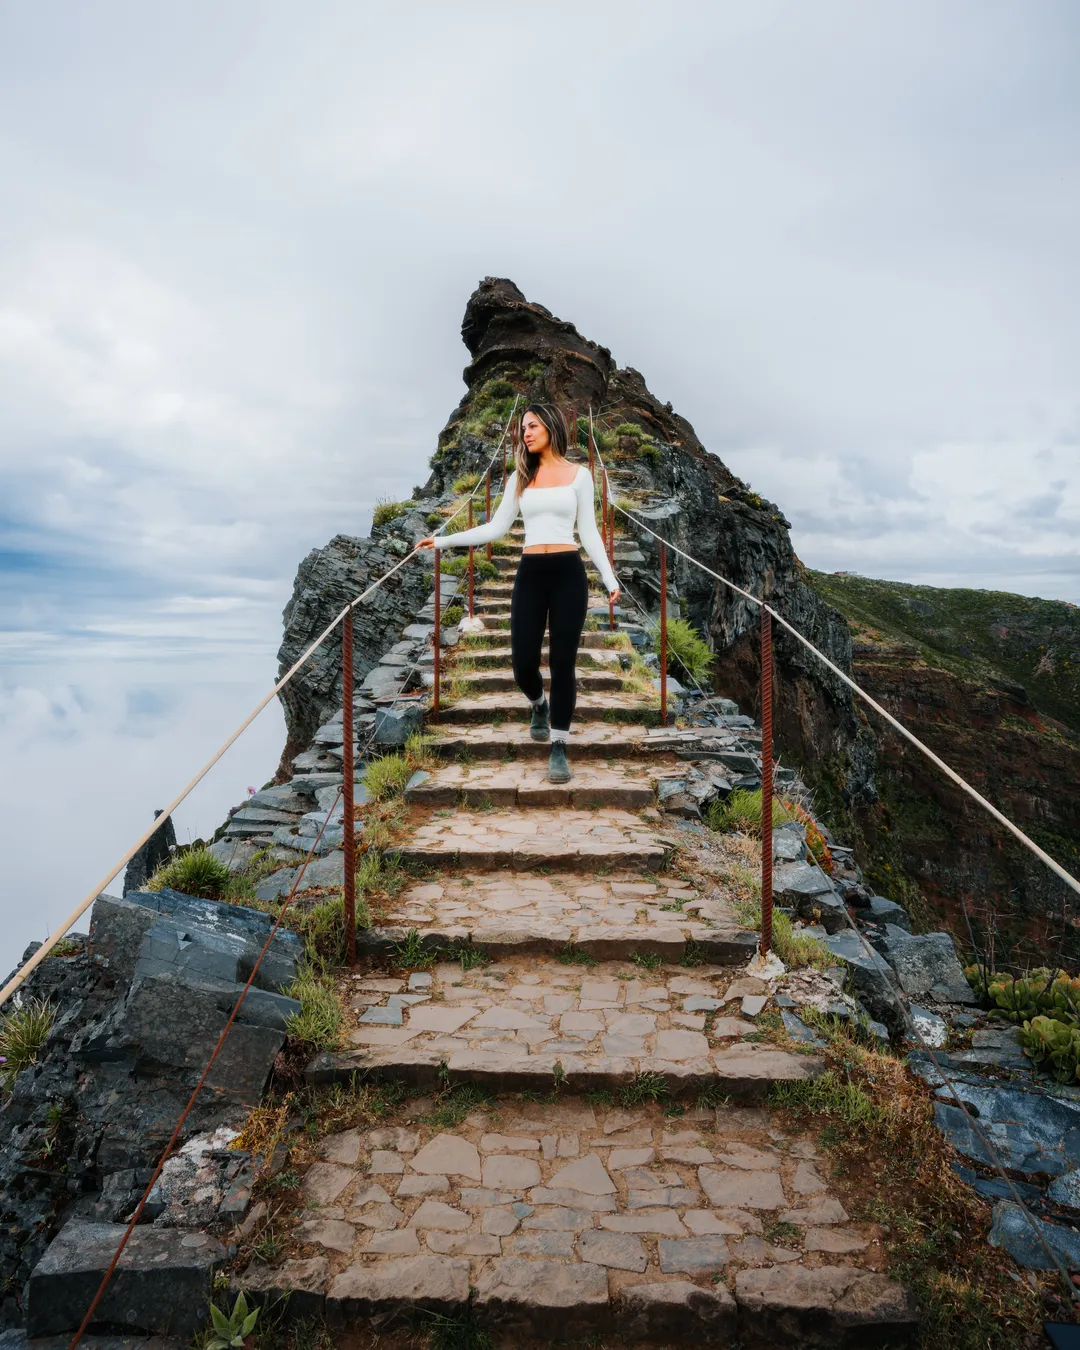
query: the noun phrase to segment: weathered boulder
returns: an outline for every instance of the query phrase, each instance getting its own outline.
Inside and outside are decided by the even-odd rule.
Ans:
[[[863,1002],[873,1018],[883,1023],[893,1035],[908,1036],[913,1030],[910,1018],[896,989],[897,978],[886,960],[855,932],[849,928],[830,934],[823,928],[811,931],[850,969],[858,997]]]
[[[1041,1270],[1057,1269],[1059,1260],[1072,1272],[1080,1272],[1080,1231],[1060,1224],[1047,1222],[1027,1213],[1014,1200],[1003,1200],[994,1206],[990,1243],[1005,1249],[1020,1266],[1030,1269]]]
[[[414,703],[395,707],[377,709],[375,714],[374,735],[375,742],[380,745],[397,747],[405,745],[410,735],[422,729],[423,711],[419,704]]]
[[[988,1136],[1003,1166],[1028,1174],[1044,1173],[1056,1177],[1080,1166],[1080,1105],[1060,1100],[1045,1093],[986,1081],[976,1082],[952,1075],[957,1095],[970,1109],[982,1132]],[[995,1161],[945,1085],[937,1089],[936,1123],[957,1151],[984,1164],[994,1167]]]
[[[892,923],[885,923],[884,955],[896,973],[902,989],[909,999],[926,1000],[941,1003],[975,1003],[977,999],[965,976],[950,935],[944,931],[916,936]]]

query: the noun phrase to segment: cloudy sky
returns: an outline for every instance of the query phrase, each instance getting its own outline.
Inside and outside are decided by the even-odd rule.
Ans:
[[[479,278],[501,274],[644,373],[652,389],[691,420],[705,444],[787,512],[799,555],[811,566],[935,584],[991,587],[1080,602],[1080,371],[1078,9],[1066,0],[1019,6],[1009,0],[638,3],[457,4],[200,0],[181,6],[59,0],[0,8],[0,816],[5,845],[1,965],[67,913],[273,682],[281,615],[299,559],[338,531],[365,533],[375,498],[404,495],[423,478],[437,432],[461,393],[460,315]],[[177,818],[181,838],[206,830],[277,762],[283,723],[270,709]]]

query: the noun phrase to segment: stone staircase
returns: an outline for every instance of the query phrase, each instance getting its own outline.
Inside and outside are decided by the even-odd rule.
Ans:
[[[529,739],[526,702],[513,686],[507,630],[515,559],[495,554],[501,580],[476,587],[476,610],[486,629],[453,649],[442,717],[427,727],[438,763],[409,784],[407,837],[396,846],[399,859],[415,876],[361,940],[369,961],[339,989],[349,1010],[348,1049],[319,1055],[306,1071],[315,1086],[363,1078],[404,1081],[415,1096],[380,1129],[332,1134],[303,1178],[304,1209],[285,1265],[265,1272],[264,1289],[302,1288],[339,1327],[409,1309],[479,1319],[503,1345],[604,1335],[604,1343],[840,1345],[902,1344],[915,1324],[906,1291],[886,1277],[879,1230],[852,1221],[836,1182],[822,1173],[815,1141],[766,1105],[773,1084],[814,1078],[824,1067],[813,1046],[781,1049],[755,1023],[777,993],[775,983],[747,969],[757,945],[705,868],[686,867],[688,833],[656,809],[658,784],[678,773],[689,732],[659,725],[656,691],[623,688],[633,624],[608,631],[606,597],[589,600],[598,617],[583,638],[578,710],[568,749],[573,778],[563,786],[546,781],[548,746]],[[487,1103],[450,1127],[431,1114],[435,1103],[462,1089],[486,1093]]]

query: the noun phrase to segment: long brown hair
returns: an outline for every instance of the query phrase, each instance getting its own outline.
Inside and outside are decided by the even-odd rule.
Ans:
[[[566,419],[561,409],[551,404],[530,404],[523,412],[517,430],[517,441],[515,453],[516,489],[518,495],[534,480],[540,464],[540,455],[528,451],[521,432],[524,415],[532,412],[548,430],[552,449],[556,455],[562,458],[566,457],[569,441]]]

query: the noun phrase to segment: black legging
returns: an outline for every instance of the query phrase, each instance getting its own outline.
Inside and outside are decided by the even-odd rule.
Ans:
[[[511,605],[511,641],[514,678],[527,698],[535,702],[544,694],[540,672],[541,652],[545,627],[550,629],[550,723],[552,730],[568,732],[576,703],[576,656],[588,606],[588,580],[580,553],[568,551],[539,554],[522,554],[513,589]]]

